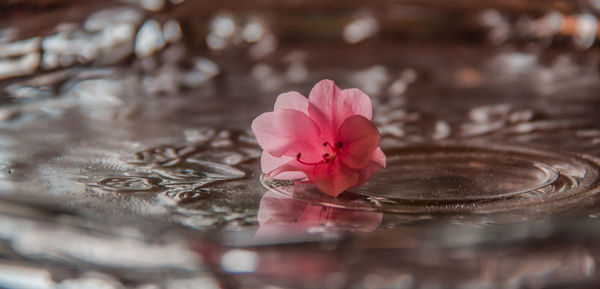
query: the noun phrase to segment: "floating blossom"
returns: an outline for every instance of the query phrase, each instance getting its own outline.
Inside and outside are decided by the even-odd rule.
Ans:
[[[348,188],[358,186],[367,181],[375,171],[386,166],[386,158],[379,146],[380,133],[371,121],[372,111],[370,98],[358,89],[341,90],[332,80],[322,80],[313,87],[308,99],[296,91],[279,94],[274,106],[274,111],[261,114],[252,122],[252,129],[263,152],[261,158],[261,168],[266,177],[284,180],[294,180],[307,179],[316,185],[318,189],[327,194],[335,197]]]

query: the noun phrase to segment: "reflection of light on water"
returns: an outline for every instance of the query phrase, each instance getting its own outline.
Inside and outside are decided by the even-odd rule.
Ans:
[[[78,278],[72,279],[68,279],[60,282],[57,286],[52,288],[69,289],[111,289],[122,288],[123,284],[113,277],[109,275],[96,272],[87,272]]]
[[[305,63],[308,56],[305,51],[298,50],[290,53],[285,57],[286,62],[290,62],[286,72],[286,76],[289,81],[293,83],[299,83],[305,80],[308,76],[309,70]]]
[[[179,41],[182,37],[182,33],[181,28],[179,24],[176,20],[169,20],[163,24],[163,33],[164,39],[168,42],[172,42]]]
[[[182,279],[168,280],[166,287],[166,289],[190,289],[194,288],[211,289],[223,289],[217,282],[217,281],[212,278],[208,277],[200,277],[196,278],[190,278]],[[157,285],[156,287],[147,287],[149,288],[143,287],[144,288],[139,287],[138,289],[155,289],[164,288]]]
[[[18,33],[17,29],[14,27],[7,27],[5,28],[0,28],[0,43],[4,43],[8,42],[13,41],[16,39],[17,39]]]
[[[298,83],[304,81],[307,77],[309,72],[308,69],[303,63],[299,62],[293,62],[289,67],[286,73],[287,78],[292,82]]]
[[[219,74],[220,70],[218,66],[213,62],[208,59],[204,58],[197,58],[193,60],[193,69],[184,74],[179,77],[181,82],[186,86],[192,88],[201,86],[208,80],[213,78]]]
[[[255,271],[258,265],[259,260],[256,252],[249,251],[240,249],[233,249],[226,252],[221,258],[221,266],[226,272],[231,273],[251,273]]]
[[[4,288],[34,289],[47,289],[54,288],[55,285],[51,277],[51,275],[47,270],[16,265],[4,264],[0,264],[0,286]]]
[[[23,256],[36,259],[72,259],[99,265],[117,268],[131,268],[135,269],[150,268],[172,268],[193,269],[197,267],[195,258],[181,243],[152,244],[136,239],[135,230],[130,233],[126,234],[125,227],[121,228],[124,236],[117,236],[109,238],[105,236],[89,235],[88,231],[48,225],[14,217],[2,216],[0,220],[0,239],[7,241],[15,252]]]
[[[509,37],[510,33],[510,25],[506,19],[496,10],[489,9],[483,11],[480,16],[480,20],[483,25],[490,29],[488,36],[491,42],[495,44],[500,44],[504,42]]]
[[[135,44],[135,51],[138,57],[147,57],[151,55],[156,51],[162,48],[165,44],[165,40],[164,40],[160,26],[158,22],[154,20],[148,20],[143,24],[138,33],[136,37]]]
[[[461,126],[463,135],[466,136],[472,136],[481,135],[498,131],[502,129],[510,129],[514,131],[519,132],[525,129],[534,127],[536,126],[528,121],[532,120],[535,114],[533,111],[525,109],[516,110],[508,104],[497,104],[495,105],[491,105],[476,107],[472,109],[469,113],[470,122],[463,123]]]
[[[106,107],[104,106],[112,107],[124,105],[124,102],[118,96],[122,94],[123,88],[123,84],[115,80],[101,79],[96,79],[92,80],[87,80],[77,83],[68,91],[67,96],[77,97],[82,105],[89,106],[92,108]]]
[[[95,12],[89,16],[86,20],[83,25],[86,31],[95,32],[100,31],[115,24],[124,23],[135,25],[137,25],[142,22],[143,17],[140,11],[136,9],[130,8],[120,7],[118,8],[110,9],[106,9]]]
[[[594,44],[598,30],[598,22],[595,16],[588,14],[583,14],[579,16],[578,15],[575,26],[574,41],[578,48],[579,47],[585,49],[590,47]]]
[[[284,83],[283,77],[276,73],[275,72],[272,67],[268,65],[263,63],[259,63],[252,68],[251,75],[259,81],[260,88],[265,91],[274,91],[280,88]]]
[[[500,75],[507,77],[515,77],[521,74],[526,73],[532,70],[537,63],[538,59],[537,55],[533,54],[517,52],[511,52],[509,53],[503,53],[496,56],[492,59],[491,64],[497,71]]]
[[[366,289],[389,288],[405,289],[412,288],[415,282],[414,277],[408,274],[394,274],[391,276],[385,276],[391,272],[381,272],[380,274],[372,273],[368,275],[363,278],[362,283]],[[433,289],[442,288],[441,285],[438,287],[433,286],[433,287],[428,284],[422,285],[418,288],[422,288]]]
[[[235,32],[236,28],[235,23],[231,14],[226,13],[216,15],[213,19],[210,24],[211,31],[217,36],[224,38],[232,37]]]
[[[0,44],[0,79],[4,78],[30,74],[38,69],[40,62],[40,57],[39,52],[41,40],[39,37],[34,37],[29,39],[8,43]]]
[[[216,50],[221,50],[225,48],[227,44],[226,40],[223,38],[213,33],[210,33],[206,38],[206,43],[209,48]]]
[[[407,89],[409,85],[417,80],[417,74],[415,70],[411,69],[406,69],[401,72],[399,77],[391,83],[388,92],[391,97],[398,97],[402,95]]]
[[[145,9],[151,11],[160,11],[163,7],[165,3],[164,4],[164,0],[140,0],[140,6]]]
[[[232,15],[228,13],[222,13],[217,15],[211,20],[210,25],[210,32],[206,38],[206,43],[209,48],[216,50],[220,50],[224,49],[228,45],[229,39],[233,36],[236,31],[236,25]]]
[[[244,28],[243,29],[242,34],[245,41],[250,42],[256,42],[262,38],[265,32],[265,31],[264,27],[262,23],[256,20],[251,20],[253,21],[248,22]]]
[[[516,21],[511,21],[497,10],[488,9],[479,14],[479,19],[481,24],[488,29],[488,37],[493,44],[501,44],[505,42],[510,38],[533,40],[538,44],[542,46],[546,46],[550,45],[556,36],[568,36],[573,42],[575,47],[582,49],[588,49],[593,45],[598,35],[599,24],[597,18],[594,14],[587,13],[566,15],[556,11],[551,11],[538,18],[533,17],[527,14],[520,15]],[[595,1],[590,1],[593,7]]]
[[[344,27],[343,34],[344,40],[350,43],[357,43],[375,35],[379,29],[379,25],[376,19],[372,15],[367,15],[354,20]]]
[[[377,96],[381,93],[385,84],[387,84],[390,78],[388,71],[386,67],[381,65],[375,65],[366,69],[355,72],[352,76],[353,82],[368,95]]]
[[[220,12],[211,19],[209,26],[209,32],[205,39],[207,46],[213,50],[223,50],[234,47],[240,48],[244,48],[248,47],[248,55],[251,59],[256,60],[260,59],[273,52],[278,47],[278,39],[274,34],[270,32],[265,24],[261,19],[253,17],[247,20],[239,15],[234,15],[228,12]]]
[[[432,138],[435,140],[439,140],[447,138],[450,134],[451,132],[451,128],[447,122],[443,121],[438,121],[435,126],[433,134],[432,133]]]
[[[278,43],[277,37],[271,34],[265,36],[259,41],[255,44],[249,49],[249,54],[250,58],[255,59],[259,59],[264,57],[277,49]]]
[[[0,57],[10,57],[17,56],[32,52],[38,51],[40,46],[40,37],[34,37],[29,39],[18,41],[10,43],[0,44]]]
[[[32,73],[36,70],[40,62],[40,56],[38,52],[28,54],[16,60],[0,60],[0,79],[10,77],[25,75]]]
[[[65,26],[57,27],[59,32],[52,35],[46,36],[42,42],[43,53],[42,68],[47,69],[51,69],[60,66],[68,66],[79,63],[87,63],[94,60],[100,60],[101,63],[110,64],[115,63],[123,59],[132,52],[133,44],[133,38],[135,34],[135,28],[141,21],[142,17],[139,11],[127,8],[125,9],[110,9],[102,10],[91,15],[83,24],[83,30],[76,26]]]

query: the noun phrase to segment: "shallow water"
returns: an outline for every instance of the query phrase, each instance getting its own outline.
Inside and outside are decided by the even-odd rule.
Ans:
[[[337,2],[328,6],[311,0],[302,8],[264,3],[256,7],[172,1],[107,2],[83,5],[59,0],[42,3],[18,1],[0,6],[10,17],[0,25],[0,169],[0,286],[8,288],[210,288],[552,288],[595,288],[598,282],[598,194],[600,190],[600,107],[597,46],[586,6],[519,5],[509,1],[481,7],[463,3],[453,8],[437,1],[366,6]],[[319,194],[313,186],[261,180],[260,150],[248,126],[255,116],[271,109],[276,95],[294,89],[306,95],[314,83],[323,78],[334,79],[342,88],[359,87],[374,99],[374,121],[382,133],[381,145],[388,158],[388,168],[375,174],[368,183],[335,199]],[[580,21],[574,32],[566,28],[572,19]],[[561,28],[552,26],[558,16],[562,16]],[[43,15],[29,8],[44,7]]]

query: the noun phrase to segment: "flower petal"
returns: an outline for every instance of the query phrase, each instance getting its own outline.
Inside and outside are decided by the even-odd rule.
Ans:
[[[337,141],[341,141],[344,145],[341,149],[341,157],[346,165],[352,168],[358,169],[366,167],[372,159],[373,152],[378,148],[380,137],[379,131],[371,121],[360,115],[355,115],[346,119],[340,127]]]
[[[343,104],[342,107],[344,108],[343,113],[345,114],[344,118],[356,114],[361,115],[371,121],[372,115],[372,104],[370,99],[368,95],[367,95],[359,89],[355,88],[350,89],[346,89],[342,91]]]
[[[359,171],[360,176],[356,186],[359,186],[365,183],[369,179],[370,179],[374,172],[382,168],[386,168],[386,159],[383,153],[379,147],[374,152],[371,160],[367,166]]]
[[[321,129],[322,134],[322,138],[330,142],[333,142],[333,134],[336,132],[337,128],[334,122],[334,118],[337,100],[341,91],[332,80],[322,80],[315,85],[310,92],[308,100],[309,100],[308,112],[311,119],[312,119],[318,124]]]
[[[335,161],[328,164],[324,164],[316,166],[311,169],[305,171],[305,173],[310,180],[324,193],[333,197],[337,197],[341,193],[347,189],[356,185],[360,177],[358,172],[344,165],[337,157]]]
[[[299,93],[294,91],[289,92],[280,94],[277,98],[274,106],[274,110],[287,109],[291,109],[295,110],[300,111],[308,115],[308,99],[304,96]]]
[[[340,90],[332,80],[322,80],[314,86],[309,95],[309,101],[308,112],[310,116],[322,129],[322,133],[329,136],[336,132],[345,119],[356,114],[361,115],[370,120],[372,116],[372,105],[369,97],[358,89],[354,89]]]
[[[276,157],[272,155],[265,151],[262,152],[261,159],[261,167],[263,172],[267,178],[275,178],[282,180],[294,180],[303,179],[307,176],[298,168],[286,165],[295,158],[287,156]]]
[[[373,153],[371,161],[374,162],[383,168],[387,167],[386,166],[386,157],[382,150],[378,147]]]
[[[283,109],[272,112],[263,113],[252,122],[252,130],[260,146],[267,152],[276,157],[284,155],[295,157],[298,153],[302,153],[303,158],[310,162],[321,158],[319,146],[321,142],[319,137],[320,133],[319,127],[305,114],[296,110],[286,109]]]

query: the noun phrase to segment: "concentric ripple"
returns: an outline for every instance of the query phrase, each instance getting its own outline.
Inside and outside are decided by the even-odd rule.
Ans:
[[[386,151],[388,162],[387,168],[376,173],[370,181],[361,186],[334,198],[322,194],[312,185],[295,184],[273,180],[262,180],[263,185],[269,189],[296,198],[331,206],[376,211],[406,213],[481,213],[501,211],[530,210],[542,211],[546,209],[561,210],[589,205],[594,201],[594,196],[600,189],[600,160],[590,156],[551,152],[525,148],[505,146],[453,145],[438,145],[401,148]]]

